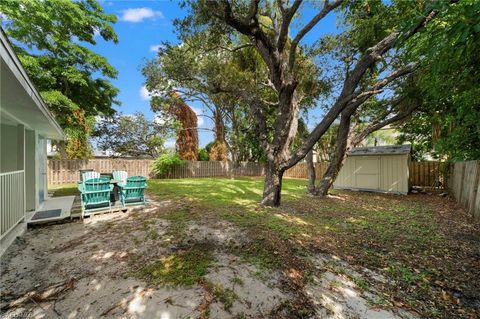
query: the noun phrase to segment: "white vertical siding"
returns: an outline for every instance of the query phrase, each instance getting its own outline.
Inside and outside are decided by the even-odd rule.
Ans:
[[[373,187],[372,185],[377,185],[371,181],[365,179],[377,178],[373,171],[373,167],[368,167],[369,174],[361,174],[363,165],[369,161],[365,161],[367,156],[348,156],[343,167],[342,167],[334,184],[334,188],[343,189],[349,189],[370,190],[384,192],[407,194],[409,188],[408,183],[409,169],[408,162],[409,158],[408,154],[402,154],[400,155],[377,155],[373,157],[380,159],[377,162],[378,176],[378,187]],[[371,185],[367,188],[363,185]]]
[[[2,238],[16,225],[24,218],[25,212],[24,185],[24,170],[9,172],[0,174],[0,238]]]
[[[353,158],[348,156],[336,179],[334,183],[334,188],[348,188],[352,187],[355,183],[355,161],[351,159]]]
[[[380,171],[381,179],[380,190],[388,192],[400,193],[405,194],[408,192],[408,155],[405,154],[401,155],[386,155],[381,157],[381,164]]]

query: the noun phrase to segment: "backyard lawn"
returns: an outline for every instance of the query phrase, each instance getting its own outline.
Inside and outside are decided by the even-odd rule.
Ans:
[[[370,286],[381,291],[382,298],[374,301],[380,306],[396,305],[416,311],[423,317],[478,317],[480,313],[480,248],[479,225],[471,223],[463,212],[451,200],[431,194],[416,194],[402,196],[357,192],[339,192],[327,199],[314,198],[305,194],[305,180],[286,179],[283,186],[283,206],[277,209],[258,207],[264,180],[248,178],[232,180],[207,178],[209,179],[157,180],[149,182],[149,192],[163,199],[175,200],[184,207],[185,211],[171,216],[181,224],[193,219],[224,219],[242,228],[252,241],[238,252],[242,257],[263,267],[272,267],[297,275],[289,277],[293,287],[306,285],[317,270],[310,258],[318,253],[334,256],[354,267],[362,276],[357,277],[350,275],[334,257],[324,267],[330,271],[349,277],[360,290],[369,290]],[[370,275],[363,268],[375,271],[380,276]]]
[[[159,308],[168,311],[169,318],[423,318],[479,318],[480,307],[480,230],[452,200],[433,194],[416,194],[401,196],[343,191],[326,198],[314,198],[305,194],[305,180],[285,179],[283,187],[283,205],[279,208],[261,207],[257,204],[261,197],[263,181],[258,178],[205,178],[201,179],[151,180],[148,185],[148,194],[152,204],[144,209],[89,218],[84,224],[79,222],[36,228],[28,232],[23,243],[16,243],[2,266],[8,271],[2,278],[2,288],[12,294],[4,296],[2,310],[18,308],[43,311],[48,315],[52,310],[73,318],[101,315],[115,317],[123,314],[132,318],[159,316]],[[30,289],[45,293],[50,287],[47,283],[58,285],[61,279],[68,284],[58,297],[13,303],[21,295]],[[75,190],[72,185],[54,190],[55,195],[73,194]],[[35,269],[40,267],[33,280],[19,280]],[[43,239],[48,245],[37,244]]]

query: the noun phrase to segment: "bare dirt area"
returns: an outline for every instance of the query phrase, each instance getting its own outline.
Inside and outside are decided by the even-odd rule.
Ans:
[[[382,295],[372,287],[362,287],[360,273],[338,258],[322,253],[285,257],[294,253],[288,245],[279,245],[276,239],[258,229],[242,227],[230,218],[219,218],[222,214],[212,214],[187,201],[156,200],[145,208],[133,209],[126,213],[111,213],[79,221],[33,228],[15,242],[2,257],[1,296],[1,318],[160,318],[164,319],[183,318],[400,318],[415,318],[413,314],[398,307],[383,308],[378,305]],[[380,275],[369,273],[374,278],[382,280]]]

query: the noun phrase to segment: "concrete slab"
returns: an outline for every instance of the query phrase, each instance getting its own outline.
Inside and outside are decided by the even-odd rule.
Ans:
[[[52,222],[67,219],[65,218],[70,218],[71,214],[71,210],[76,196],[63,196],[59,197],[50,198],[46,200],[40,205],[39,209],[28,216],[27,220],[27,224],[37,224],[41,223]],[[61,210],[61,214],[57,214],[53,216],[42,218],[32,219],[35,213],[43,211],[50,211],[52,210]]]

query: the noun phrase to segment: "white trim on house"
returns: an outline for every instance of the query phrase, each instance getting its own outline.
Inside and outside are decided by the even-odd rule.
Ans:
[[[38,108],[43,114],[50,124],[55,130],[57,136],[50,136],[58,140],[64,140],[65,138],[64,132],[56,121],[54,117],[48,109],[40,95],[28,76],[21,63],[15,53],[4,31],[0,27],[0,38],[1,48],[0,53],[1,59],[9,68],[23,87],[25,92],[28,94]],[[34,129],[30,124],[16,117],[2,107],[2,112],[13,119],[30,129]]]

